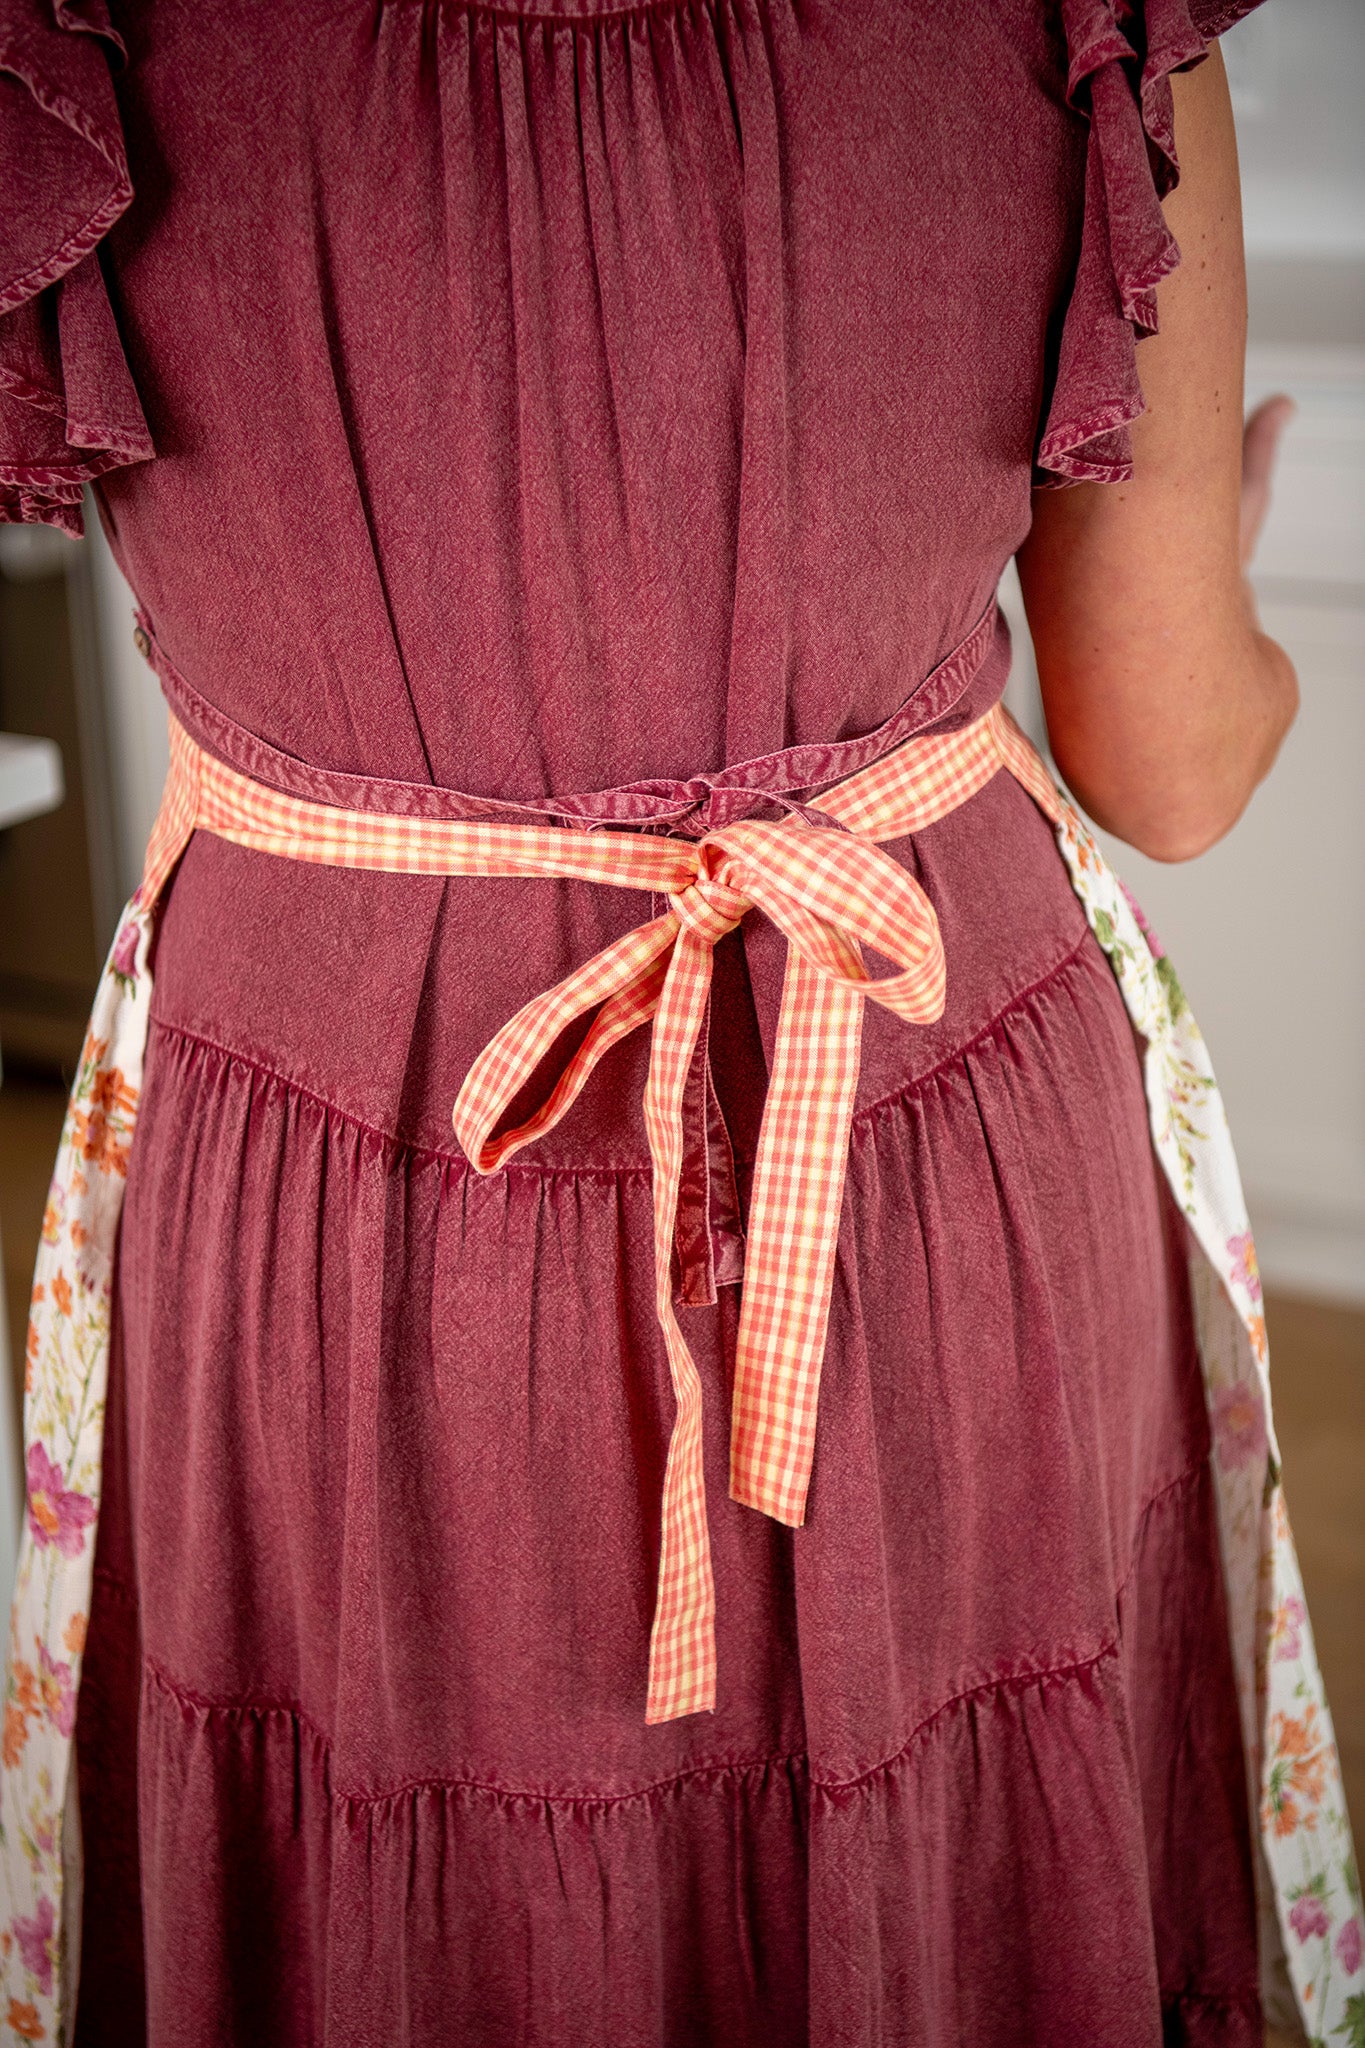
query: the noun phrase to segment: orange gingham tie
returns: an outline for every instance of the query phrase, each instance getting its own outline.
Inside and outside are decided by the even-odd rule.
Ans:
[[[440,821],[334,808],[279,793],[216,760],[171,719],[172,767],[138,897],[150,905],[196,828],[284,858],[388,872],[573,878],[666,895],[669,907],[523,1007],[495,1036],[471,1067],[454,1106],[454,1129],[475,1171],[486,1175],[561,1120],[601,1057],[629,1032],[653,1020],[644,1114],[653,1167],[656,1304],[678,1406],[665,1469],[659,1578],[649,1657],[647,1721],[660,1723],[716,1705],[715,1604],[703,1480],[701,1381],[673,1310],[672,1259],[682,1164],[684,1093],[709,1001],[714,945],[757,908],[785,934],[788,958],[750,1206],[731,1424],[730,1497],[793,1527],[804,1522],[865,1003],[870,996],[910,1022],[934,1022],[944,1011],[945,963],[936,914],[918,882],[876,844],[927,828],[1007,767],[1054,820],[1058,794],[1040,759],[1000,705],[969,727],[907,743],[813,802],[833,823],[740,821],[693,842],[636,833]],[[519,1128],[491,1137],[505,1111],[569,1024],[595,1010],[588,1032],[540,1108]],[[895,964],[895,973],[874,980],[863,968],[863,945]]]

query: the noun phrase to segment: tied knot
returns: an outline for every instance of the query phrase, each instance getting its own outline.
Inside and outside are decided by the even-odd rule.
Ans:
[[[454,1128],[475,1172],[487,1174],[560,1121],[609,1049],[643,1026],[652,1032],[643,1107],[652,1170],[656,1311],[678,1407],[665,1470],[657,1601],[650,1645],[647,1719],[654,1723],[715,1706],[715,1598],[706,1515],[701,1378],[675,1309],[674,1270],[683,1207],[690,1202],[688,1121],[709,1116],[708,1036],[715,946],[754,909],[786,939],[787,957],[748,1203],[731,1400],[730,1497],[793,1527],[804,1521],[866,1005],[869,999],[910,1023],[929,1023],[943,1015],[947,982],[943,945],[933,906],[912,871],[884,848],[952,812],[1006,764],[1047,809],[1052,784],[1000,713],[969,728],[910,744],[823,795],[817,806],[838,830],[788,811],[779,822],[745,816],[693,837],[538,835],[553,851],[509,872],[575,874],[660,896],[667,906],[529,1002],[497,1033],[469,1069],[454,1108]],[[507,1129],[503,1120],[554,1048],[563,1062],[526,1121]],[[881,959],[891,972],[869,972],[863,949]]]
[[[742,890],[742,865],[718,839],[708,839],[698,844],[696,877],[681,890],[667,893],[668,904],[681,925],[710,947],[715,945],[739,924],[748,910],[753,907],[753,898]]]

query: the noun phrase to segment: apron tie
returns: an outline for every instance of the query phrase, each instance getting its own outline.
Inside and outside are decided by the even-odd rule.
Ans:
[[[701,1381],[675,1315],[671,1268],[678,1249],[683,1300],[695,1305],[743,1276],[731,1420],[730,1497],[795,1528],[805,1515],[865,1004],[870,997],[909,1022],[933,1022],[945,1007],[945,962],[936,915],[920,884],[878,844],[904,838],[946,817],[1005,767],[1055,821],[1060,799],[1039,758],[1000,705],[969,725],[909,740],[778,819],[728,819],[694,837],[352,810],[285,793],[208,754],[172,716],[170,775],[133,908],[149,944],[156,901],[191,835],[201,830],[281,858],[396,873],[576,879],[661,896],[669,908],[609,946],[513,1016],[471,1067],[454,1106],[454,1129],[474,1170],[484,1176],[559,1122],[609,1048],[642,1025],[652,1026],[644,1115],[653,1168],[656,1306],[678,1407],[666,1462],[658,1592],[650,1645],[647,1719],[655,1723],[715,1707],[715,1603],[703,1477]],[[713,1220],[706,1156],[709,1132],[724,1134],[705,1054],[714,947],[755,909],[787,938],[788,955],[745,1243],[741,1243],[730,1169]],[[517,1128],[499,1133],[499,1122],[569,1024],[591,1012],[588,1031],[539,1107]],[[873,979],[863,967],[864,946],[891,962],[894,972]]]
[[[714,946],[754,908],[784,932],[789,948],[773,1066],[760,1134],[747,1237],[731,1423],[730,1497],[793,1527],[804,1522],[865,1002],[870,996],[910,1022],[933,1022],[944,1012],[945,964],[937,917],[919,882],[873,842],[790,818],[779,825],[748,820],[689,843],[669,842],[681,869],[664,913],[629,933],[521,1009],[491,1040],[469,1071],[454,1107],[454,1129],[475,1171],[487,1175],[563,1118],[605,1052],[636,1027],[653,1025],[644,1114],[653,1167],[656,1304],[678,1407],[666,1465],[658,1594],[650,1647],[647,1719],[653,1723],[715,1707],[714,1596],[702,1470],[701,1381],[674,1312],[672,1268],[684,1144],[683,1101],[710,995]],[[566,1026],[593,1009],[597,1013],[575,1055],[529,1120],[494,1137],[498,1124]],[[863,945],[885,956],[898,971],[874,980],[863,966]]]

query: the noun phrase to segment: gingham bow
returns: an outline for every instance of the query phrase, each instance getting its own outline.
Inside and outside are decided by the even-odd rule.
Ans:
[[[944,1010],[945,965],[937,918],[919,883],[871,841],[789,818],[778,824],[743,821],[696,841],[638,841],[644,886],[663,887],[670,906],[527,1005],[500,1030],[471,1068],[454,1107],[455,1130],[475,1170],[486,1175],[562,1118],[607,1050],[632,1029],[654,1020],[644,1112],[654,1171],[656,1302],[678,1404],[666,1467],[658,1596],[651,1640],[647,1719],[657,1722],[715,1706],[714,1597],[705,1506],[699,1376],[673,1311],[672,1262],[683,1148],[683,1098],[709,1002],[714,945],[755,907],[785,934],[789,948],[773,1066],[761,1129],[750,1212],[731,1424],[730,1497],[796,1527],[804,1518],[865,999],[870,996],[911,1021],[934,1021]],[[490,1135],[567,1024],[592,1009],[597,1013],[585,1037],[537,1113],[518,1128]],[[863,944],[886,956],[900,971],[875,980],[862,967]],[[658,857],[666,851],[674,872],[661,877]]]
[[[636,1027],[654,1020],[644,1115],[654,1168],[656,1302],[678,1405],[665,1474],[660,1575],[651,1641],[647,1719],[661,1722],[715,1705],[714,1599],[703,1482],[700,1380],[673,1311],[671,1270],[682,1167],[684,1098],[707,1012],[714,945],[755,907],[787,936],[789,954],[750,1207],[731,1429],[731,1497],[796,1527],[804,1517],[864,1007],[869,995],[908,1020],[933,1021],[944,1008],[944,958],[934,911],[917,883],[873,842],[900,839],[942,819],[1006,767],[1055,819],[1056,788],[1033,750],[1000,705],[960,729],[913,738],[804,806],[827,814],[835,830],[791,814],[779,824],[745,820],[693,841],[651,835],[350,810],[285,793],[216,759],[171,718],[171,770],[135,905],[149,916],[190,835],[201,830],[281,858],[388,873],[569,878],[667,896],[668,910],[610,946],[503,1026],[470,1070],[454,1109],[455,1129],[473,1166],[484,1175],[562,1118],[603,1053]],[[567,1026],[595,1009],[587,1034],[539,1110],[519,1129],[491,1136],[509,1105]],[[864,943],[897,965],[897,973],[872,981],[861,965]]]

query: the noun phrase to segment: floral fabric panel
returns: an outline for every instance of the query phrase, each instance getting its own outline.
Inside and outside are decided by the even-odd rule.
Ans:
[[[1234,1659],[1253,1803],[1260,1835],[1263,1987],[1268,2015],[1285,2017],[1285,1975],[1313,2048],[1365,2048],[1365,1941],[1359,1884],[1332,1725],[1314,1648],[1283,1491],[1270,1402],[1267,1340],[1256,1257],[1227,1120],[1205,1045],[1168,956],[1075,810],[1063,801],[1057,824],[1059,843],[1087,917],[1116,974],[1130,1017],[1145,1041],[1145,1082],[1155,1148],[1190,1227],[1192,1293],[1211,1424],[1214,1471]]]
[[[0,2015],[8,2038],[60,2045],[70,2039],[79,1937],[79,1838],[73,1769],[76,1698],[89,1613],[98,1508],[117,1234],[140,1091],[150,995],[147,961],[153,914],[128,906],[101,979],[68,1107],[42,1226],[26,1351],[24,1421],[27,1505],[10,1620],[0,1755]]]

